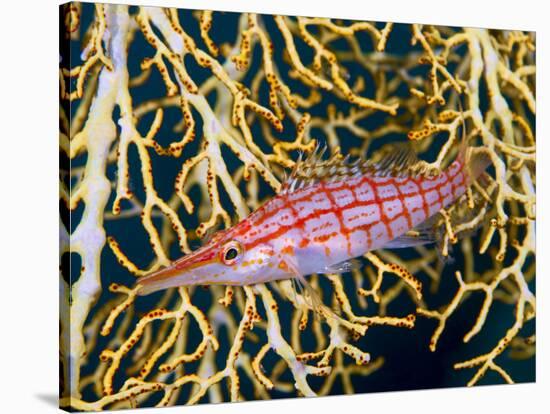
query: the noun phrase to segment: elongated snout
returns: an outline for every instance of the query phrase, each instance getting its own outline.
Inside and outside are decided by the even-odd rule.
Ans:
[[[209,274],[216,270],[217,264],[216,255],[213,248],[204,247],[173,262],[168,266],[154,272],[139,279],[137,283],[142,286],[138,291],[138,295],[146,295],[156,291],[174,287],[193,285],[204,283],[209,279]]]

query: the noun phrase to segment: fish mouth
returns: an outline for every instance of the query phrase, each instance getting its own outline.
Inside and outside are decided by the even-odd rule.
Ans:
[[[182,272],[177,270],[173,264],[164,268],[142,277],[136,282],[139,286],[137,293],[141,296],[147,295],[156,291],[178,286],[183,285],[177,276],[182,274]]]
[[[175,287],[194,285],[200,284],[200,275],[198,269],[215,262],[216,257],[212,249],[199,249],[193,253],[186,255],[167,266],[143,277],[139,278],[137,282],[140,286],[137,292],[141,297],[157,291]]]

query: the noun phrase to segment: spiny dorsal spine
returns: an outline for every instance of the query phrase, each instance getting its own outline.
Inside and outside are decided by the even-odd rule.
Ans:
[[[318,146],[304,159],[301,153],[290,175],[285,181],[281,193],[288,193],[314,184],[320,181],[333,182],[362,175],[366,175],[382,177],[388,176],[395,177],[408,177],[429,176],[433,177],[433,173],[427,170],[425,163],[421,162],[410,148],[390,152],[388,151],[382,152],[380,156],[367,160],[359,158],[352,161],[350,155],[343,156],[338,150],[327,159],[322,159],[327,150],[327,146]]]

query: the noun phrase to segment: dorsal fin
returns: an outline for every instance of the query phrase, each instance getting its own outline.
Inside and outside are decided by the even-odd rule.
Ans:
[[[389,145],[374,153],[372,157],[368,161],[375,176],[386,176],[401,177],[411,175],[417,175],[425,173],[421,168],[417,168],[422,165],[416,154],[409,144],[399,144]]]
[[[419,167],[419,160],[414,152],[409,146],[397,148],[393,145],[391,149],[387,148],[374,154],[372,159],[366,160],[359,158],[352,161],[349,154],[344,157],[340,152],[336,152],[326,159],[322,159],[327,150],[326,146],[317,145],[315,149],[304,159],[302,153],[288,178],[286,178],[281,189],[281,193],[288,193],[314,184],[322,180],[331,182],[366,174],[373,176],[387,176],[400,177],[423,174]]]

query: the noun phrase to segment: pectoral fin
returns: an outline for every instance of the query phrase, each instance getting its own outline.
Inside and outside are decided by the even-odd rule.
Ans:
[[[346,273],[351,271],[355,269],[361,269],[361,263],[359,260],[351,259],[346,261],[345,261],[326,267],[322,273],[332,273],[337,274]]]
[[[436,243],[435,235],[431,235],[426,233],[417,233],[415,234],[411,232],[410,234],[406,234],[398,237],[385,244],[384,248],[392,249],[413,247],[427,244]]]
[[[326,318],[339,318],[332,309],[324,304],[319,294],[300,272],[298,266],[291,260],[285,260],[281,262],[280,267],[287,269],[292,278],[293,282],[298,289],[308,307],[312,309],[316,315],[320,315]]]

